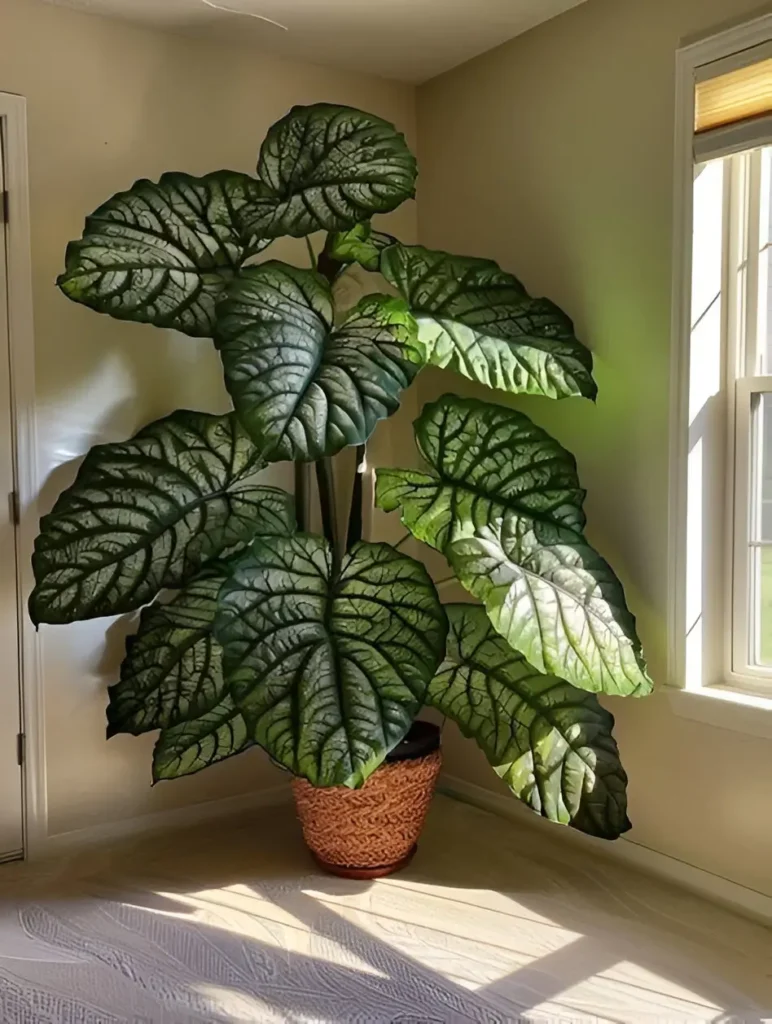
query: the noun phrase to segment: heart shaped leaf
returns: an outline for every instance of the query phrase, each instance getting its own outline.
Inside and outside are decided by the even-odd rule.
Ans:
[[[218,593],[226,578],[227,569],[223,567],[221,571],[206,572],[192,581],[167,604],[154,604],[142,610],[137,634],[127,639],[126,656],[122,664],[120,682],[109,688],[108,737],[121,733],[137,735],[157,729],[165,729],[196,718],[217,706],[226,694],[222,665],[222,650],[212,635]]]
[[[216,338],[225,370],[225,380],[239,418],[267,459],[308,461],[335,454],[345,446],[365,443],[378,421],[397,411],[401,391],[410,384],[424,360],[415,338],[415,323],[401,300],[377,294],[363,299],[338,327],[333,325],[333,306],[329,284],[318,274],[273,261],[245,269],[233,284],[219,311]]]
[[[120,733],[139,734],[157,729],[162,730],[154,751],[153,782],[181,777],[241,752],[251,746],[244,720],[236,709],[227,690],[222,665],[222,649],[212,633],[217,604],[217,596],[229,570],[226,565],[218,565],[193,580],[167,604],[155,604],[142,611],[138,632],[127,640],[127,653],[121,668],[121,682],[109,688],[108,737]]]
[[[463,734],[476,740],[490,762],[515,795],[541,816],[602,838],[615,839],[630,827],[626,812],[626,777],[612,733],[614,720],[593,695],[553,677],[539,674],[494,631],[483,608],[473,604],[445,605],[450,627],[445,664],[430,685],[426,701],[459,724]]]
[[[323,538],[297,533],[290,537],[258,538],[221,591],[215,633],[223,648],[231,692],[248,725],[250,738],[264,747],[276,761],[318,786],[360,785],[407,732],[444,653],[447,622],[431,579],[422,565],[385,544],[357,543],[346,556],[339,570],[334,567],[331,548]]]
[[[256,182],[244,174],[221,171],[199,178],[180,173],[165,173],[157,183],[141,179],[128,191],[117,194],[87,219],[83,238],[68,245],[65,270],[57,282],[68,297],[114,317],[174,329],[195,337],[210,337],[213,333],[215,303],[244,260],[269,244],[251,235],[241,236],[234,218],[252,195]]]
[[[63,623],[132,611],[151,601],[162,588],[178,588],[197,574],[208,562],[242,550],[257,533],[286,533],[294,524],[293,500],[285,491],[256,484],[255,473],[262,467],[257,451],[232,413],[221,417],[182,410],[148,426],[127,442],[95,446],[86,457],[72,486],[61,494],[51,513],[42,519],[33,557],[36,585],[29,603],[33,622]]]
[[[367,222],[356,225],[348,231],[329,234],[325,250],[332,259],[344,264],[357,263],[368,271],[377,273],[380,269],[381,254],[384,249],[397,243],[397,239],[392,236],[373,230],[370,224]]]
[[[318,230],[339,231],[367,219],[374,213],[391,211],[415,194],[416,164],[403,136],[389,123],[375,116],[349,107],[322,103],[295,107],[270,129],[262,146],[257,169],[261,184],[255,191],[249,207],[240,212],[246,234],[265,238],[286,235],[300,237]]]
[[[212,709],[189,721],[185,721],[161,732],[153,754],[153,783],[194,774],[211,765],[242,752],[252,746],[244,719],[235,707],[231,698],[226,695],[222,702]]]
[[[419,324],[419,338],[425,346],[428,363],[449,368],[488,386],[513,393],[525,393],[556,398],[579,396],[595,399],[597,387],[592,377],[592,354],[576,338],[571,320],[549,300],[531,298],[517,279],[501,270],[493,261],[459,256],[396,244],[381,252],[380,271],[405,299]]]
[[[623,588],[608,564],[589,545],[581,532],[584,526],[583,498],[573,457],[525,415],[502,406],[449,395],[426,407],[415,425],[419,449],[433,471],[379,470],[377,476],[377,504],[388,512],[401,507],[403,522],[414,536],[443,552],[463,585],[483,602],[494,628],[540,672],[553,674],[585,690],[622,695],[644,695],[651,690],[633,617],[626,606]]]

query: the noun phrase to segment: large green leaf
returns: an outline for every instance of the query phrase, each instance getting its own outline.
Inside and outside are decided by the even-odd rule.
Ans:
[[[493,261],[459,256],[396,244],[384,250],[379,261],[382,273],[407,301],[418,322],[420,339],[426,348],[429,363],[450,368],[487,386],[515,393],[527,393],[555,398],[582,396],[594,399],[598,390],[592,377],[592,354],[576,338],[571,320],[549,300],[531,298],[517,279],[501,270]]]
[[[269,130],[261,150],[257,169],[261,184],[255,191],[250,206],[240,213],[246,233],[260,237],[302,236],[321,229],[333,231],[347,228],[375,213],[391,211],[415,193],[416,163],[402,135],[389,123],[375,116],[349,107],[321,103],[316,105],[295,107]]]
[[[109,688],[108,737],[120,733],[139,734],[157,729],[165,729],[196,718],[217,706],[226,693],[222,665],[222,650],[212,634],[218,594],[228,571],[224,568],[206,572],[192,581],[167,604],[157,603],[142,610],[137,633],[127,639],[126,656],[121,666],[120,681]]]
[[[241,236],[234,218],[254,192],[255,180],[237,172],[219,171],[199,179],[183,173],[165,173],[157,183],[140,179],[130,190],[115,195],[87,219],[83,238],[68,245],[65,270],[57,282],[68,297],[114,317],[178,330],[192,336],[210,337],[213,331],[215,301],[245,259],[268,244],[250,234]]]
[[[365,443],[378,421],[398,409],[400,392],[409,385],[422,364],[423,354],[417,343],[414,322],[402,300],[376,294],[362,300],[338,327],[333,325],[333,306],[329,283],[316,273],[273,261],[245,269],[231,287],[218,315],[216,341],[224,364],[226,384],[241,422],[269,460],[313,460],[339,452],[344,446]]]
[[[193,577],[209,561],[241,550],[258,533],[284,533],[293,523],[292,499],[285,491],[256,484],[255,473],[261,466],[257,451],[232,414],[221,416],[179,411],[148,426],[127,442],[95,446],[86,457],[72,486],[62,493],[50,514],[42,519],[33,557],[36,585],[29,603],[33,622],[62,623],[131,611],[153,599],[161,588],[177,588]]]
[[[209,765],[241,752],[251,746],[244,720],[235,708],[226,687],[222,663],[222,649],[212,634],[218,594],[229,568],[219,565],[193,580],[167,604],[155,604],[142,611],[137,634],[128,638],[126,656],[122,665],[120,682],[109,688],[108,737],[121,733],[139,734],[158,729],[162,730],[154,750],[153,777],[155,782],[194,773]]]
[[[139,734],[157,729],[162,730],[154,750],[153,765],[154,782],[194,773],[212,764],[241,752],[251,746],[244,720],[235,707],[227,690],[222,663],[222,649],[212,633],[219,591],[229,571],[227,565],[217,565],[192,581],[167,604],[155,604],[143,610],[137,634],[128,638],[126,657],[122,665],[120,682],[109,688],[108,737],[121,733]]]
[[[230,696],[226,695],[220,704],[192,720],[182,722],[161,732],[154,750],[153,761],[153,781],[158,782],[196,773],[211,765],[242,752],[252,745],[244,719],[234,705]]]
[[[415,425],[418,447],[432,471],[378,470],[377,505],[388,511],[401,508],[403,522],[416,537],[443,552],[463,585],[483,602],[495,629],[540,672],[554,674],[585,690],[622,695],[643,695],[651,690],[633,618],[626,606],[623,589],[609,565],[589,545],[581,532],[584,526],[583,498],[573,457],[525,415],[502,406],[449,395],[426,407]]]
[[[329,234],[325,249],[326,253],[333,259],[345,264],[356,262],[369,272],[377,272],[380,268],[381,254],[384,249],[397,243],[397,239],[390,235],[373,230],[369,222],[356,225],[348,231]]]
[[[538,673],[493,630],[483,608],[474,604],[446,605],[450,628],[445,663],[430,685],[426,701],[457,722],[464,734],[476,740],[491,764],[516,795],[541,816],[603,838],[614,839],[630,827],[626,812],[626,777],[612,733],[614,718],[600,706],[595,696],[558,679]]]
[[[298,533],[291,537],[259,538],[221,591],[215,634],[225,650],[225,665],[232,694],[249,727],[250,736],[281,764],[319,786],[361,783],[404,736],[424,700],[427,687],[443,656],[448,623],[432,582],[423,565],[384,544],[357,543],[346,556],[339,571],[334,568],[331,548],[323,538]]]

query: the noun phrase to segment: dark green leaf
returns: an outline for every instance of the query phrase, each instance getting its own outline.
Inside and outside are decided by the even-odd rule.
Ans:
[[[380,268],[381,253],[386,248],[397,243],[397,239],[392,236],[373,230],[370,224],[367,222],[356,225],[348,231],[330,234],[325,249],[331,258],[345,264],[356,262],[369,272],[377,272]]]
[[[192,336],[210,337],[213,331],[215,302],[246,258],[268,244],[252,235],[241,237],[234,219],[254,190],[255,180],[235,172],[221,171],[199,178],[180,173],[165,173],[158,183],[140,180],[129,190],[113,197],[88,218],[82,239],[68,245],[65,270],[57,282],[68,297],[114,317],[178,330]]]
[[[595,696],[555,678],[538,673],[493,630],[483,608],[475,605],[446,605],[450,628],[445,664],[430,685],[426,701],[457,722],[465,735],[475,739],[496,771],[517,796],[541,816],[607,839],[614,839],[630,827],[626,812],[626,778],[612,733],[614,718],[600,706]]]
[[[417,444],[432,471],[378,470],[377,504],[388,512],[401,507],[403,522],[416,537],[443,552],[463,585],[483,602],[495,629],[539,671],[554,674],[585,690],[622,695],[645,695],[651,688],[633,618],[626,606],[623,589],[609,565],[589,545],[581,532],[584,526],[583,498],[573,457],[523,414],[501,406],[449,395],[426,407],[416,423]]]
[[[245,750],[252,745],[244,720],[234,706],[230,697],[226,696],[221,704],[191,721],[184,722],[162,731],[154,750],[153,763],[153,781],[157,782],[190,775]]]
[[[256,533],[285,533],[293,524],[292,498],[280,489],[257,485],[254,475],[260,466],[257,450],[232,414],[221,416],[179,411],[144,428],[129,442],[96,446],[86,457],[72,486],[61,494],[52,512],[43,518],[33,557],[36,586],[29,603],[33,622],[63,623],[135,610],[153,599],[162,588],[177,588],[189,580],[208,562],[243,549]]]
[[[262,146],[257,170],[261,182],[250,205],[241,215],[247,233],[258,237],[301,236],[320,230],[337,231],[367,219],[374,213],[391,211],[415,193],[416,163],[402,135],[389,123],[375,116],[349,107],[321,103],[316,105],[295,107],[270,129]]]
[[[237,754],[251,745],[243,718],[236,710],[227,690],[222,665],[222,649],[212,634],[218,594],[228,571],[228,566],[219,565],[194,579],[168,604],[156,604],[143,610],[137,635],[127,640],[127,655],[121,667],[121,681],[109,689],[108,736],[123,733],[139,734],[157,729],[163,729],[155,748],[153,763],[154,782],[194,773],[211,764]]]
[[[415,336],[415,324],[402,300],[376,294],[362,300],[338,327],[333,325],[333,306],[329,283],[316,273],[275,262],[247,268],[232,286],[218,313],[216,340],[224,365],[226,383],[241,421],[268,460],[314,460],[335,454],[345,446],[364,443],[378,422],[398,409],[400,392],[411,383],[424,358]]]
[[[109,737],[121,732],[136,735],[157,729],[165,729],[199,717],[219,704],[226,693],[222,667],[222,650],[212,635],[218,593],[226,578],[225,567],[220,571],[205,572],[192,581],[167,604],[154,604],[142,610],[137,634],[128,638],[126,656],[121,666],[120,682],[109,688],[110,701],[107,711]]]
[[[598,390],[592,377],[592,354],[576,338],[571,320],[549,300],[531,298],[517,279],[501,270],[493,261],[458,256],[397,244],[382,251],[380,271],[405,299],[419,324],[419,337],[426,348],[429,363],[450,368],[485,385],[514,393],[527,393],[555,398],[582,396],[594,399]]]
[[[422,565],[385,544],[357,543],[347,555],[336,573],[330,547],[324,539],[305,534],[284,538],[259,538],[222,589],[215,633],[225,650],[225,665],[232,694],[248,725],[250,736],[288,769],[319,786],[361,783],[404,736],[422,704],[428,684],[443,656],[447,623],[431,579]]]

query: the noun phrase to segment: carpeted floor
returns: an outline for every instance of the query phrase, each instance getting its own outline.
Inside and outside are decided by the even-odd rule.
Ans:
[[[404,1024],[439,1022],[585,1021],[672,1024],[684,1022],[756,1022],[772,1015],[772,932],[685,893],[554,840],[550,831],[520,827],[446,798],[436,798],[418,857],[404,874],[374,883],[346,882],[317,874],[303,849],[290,807],[262,812],[249,821],[212,825],[104,851],[75,854],[47,866],[10,865],[0,868],[0,1021],[4,1024],[167,1024],[253,1022]]]

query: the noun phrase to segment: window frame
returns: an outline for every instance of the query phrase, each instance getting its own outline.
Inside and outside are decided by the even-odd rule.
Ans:
[[[41,857],[48,843],[44,694],[40,636],[26,613],[26,600],[34,585],[30,556],[38,529],[37,497],[40,485],[36,420],[35,359],[33,314],[31,236],[26,100],[22,96],[0,91],[0,116],[3,132],[8,217],[6,225],[9,333],[13,420],[16,454],[16,486],[20,516],[17,531],[18,612],[19,618],[23,732],[25,736],[23,774],[24,795],[23,823],[25,859]]]
[[[772,183],[762,180],[762,150],[757,149],[730,157],[730,193],[736,204],[727,218],[729,265],[742,268],[742,286],[737,286],[735,274],[729,273],[729,317],[726,354],[729,401],[726,478],[733,483],[729,502],[728,521],[730,540],[725,572],[731,586],[731,637],[725,654],[725,671],[728,680],[740,689],[772,696],[772,666],[761,667],[751,656],[751,648],[758,646],[753,612],[757,604],[752,597],[758,582],[751,564],[751,550],[765,545],[754,537],[754,508],[759,500],[754,491],[758,484],[761,467],[759,461],[757,396],[772,394],[772,373],[764,373],[759,345],[763,332],[759,330],[760,296],[760,231],[762,196]]]
[[[690,354],[692,324],[692,255],[695,166],[705,158],[705,137],[695,136],[695,84],[747,59],[747,51],[772,46],[772,13],[681,48],[676,54],[675,171],[671,388],[668,617],[668,682],[675,711],[733,729],[728,704],[740,710],[736,727],[745,732],[759,732],[758,720],[749,728],[750,710],[766,710],[760,734],[772,737],[772,671],[754,669],[747,658],[741,663],[734,654],[745,637],[742,604],[737,585],[726,595],[727,580],[734,580],[741,541],[748,542],[740,524],[747,523],[747,511],[737,507],[738,488],[727,488],[726,506],[718,514],[723,520],[721,562],[724,593],[710,595],[724,625],[719,668],[707,685],[704,678],[689,678],[687,671],[687,511],[688,500]],[[749,472],[749,451],[734,446],[746,421],[737,422],[740,409],[744,416],[751,403],[739,403],[752,379],[738,374],[737,385],[722,379],[722,414],[726,423],[725,480]],[[746,134],[729,128],[716,130],[711,144],[717,155],[731,155],[747,147]],[[730,359],[743,351],[744,337],[737,337],[737,324],[724,323],[725,341]],[[737,194],[737,182],[730,182],[745,158],[731,158],[725,188],[726,199]],[[747,296],[729,296],[729,307],[747,301]],[[762,380],[764,388],[772,391],[772,374]],[[726,357],[721,365],[723,375],[732,370]],[[726,203],[724,231],[732,218]],[[729,245],[747,244],[733,235]],[[725,265],[724,282],[732,285]]]

